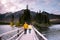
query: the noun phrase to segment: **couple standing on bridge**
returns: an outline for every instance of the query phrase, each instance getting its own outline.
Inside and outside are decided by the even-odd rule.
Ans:
[[[28,33],[27,32],[28,29],[30,34],[31,33],[32,25],[30,23],[29,25],[25,22],[23,26],[24,30],[24,34]]]

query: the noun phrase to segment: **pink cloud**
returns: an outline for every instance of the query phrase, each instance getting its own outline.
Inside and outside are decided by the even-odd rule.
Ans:
[[[0,13],[4,12],[5,10],[3,9],[5,9],[3,4],[2,4],[0,0]]]
[[[19,10],[23,8],[25,8],[25,7],[27,4],[31,5],[32,4],[36,4],[34,3],[38,0],[0,0],[0,11],[2,12],[8,12],[12,11],[13,12],[17,10]],[[4,10],[5,10],[6,11],[4,11]]]
[[[12,12],[17,11],[21,9],[24,9],[28,3],[29,7],[34,5],[35,8],[36,4],[37,3],[41,1],[41,0],[5,0],[0,0],[0,11],[3,12]],[[44,3],[44,5],[48,5],[54,0],[42,0],[43,1]]]
[[[36,0],[21,0],[22,4],[24,2],[29,3],[36,2]]]

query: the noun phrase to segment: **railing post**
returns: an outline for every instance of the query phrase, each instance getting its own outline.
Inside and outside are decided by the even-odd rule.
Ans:
[[[18,35],[16,36],[19,36],[19,30],[17,30]]]
[[[41,34],[37,29],[33,27],[34,31],[40,36],[44,39],[41,40],[49,40]]]
[[[0,37],[0,40],[2,40],[2,37]]]

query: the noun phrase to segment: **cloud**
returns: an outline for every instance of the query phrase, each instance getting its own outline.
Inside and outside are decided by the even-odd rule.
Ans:
[[[37,1],[35,0],[23,0],[20,2],[25,3],[23,2],[28,3],[32,3]]]
[[[6,11],[3,9],[5,9],[3,4],[1,2],[0,0],[0,12]]]
[[[49,4],[51,1],[52,0],[43,0],[45,4]]]
[[[48,5],[51,4],[52,0],[42,0],[42,2],[44,5]]]
[[[54,12],[52,13],[59,15],[60,15],[60,10],[54,10]]]
[[[60,6],[60,3],[57,4]]]
[[[1,13],[4,12],[11,12],[12,10],[12,12],[25,8],[25,7],[27,4],[32,5],[30,4],[35,4],[36,0],[0,0],[0,9]],[[3,5],[3,6],[2,7],[2,5]],[[6,11],[3,11],[4,10]]]
[[[56,2],[55,4],[56,0],[0,0],[0,11],[1,13],[8,12],[13,12],[23,9],[25,9],[27,4],[29,5],[29,8],[34,10],[35,11],[41,9],[41,10],[46,9],[48,11],[53,10],[49,8],[53,8],[54,9],[54,7],[50,6],[56,4]],[[60,14],[60,11],[59,10],[55,10],[53,11],[55,12],[51,11],[52,12],[56,14]],[[60,4],[60,3],[58,4],[59,6]]]

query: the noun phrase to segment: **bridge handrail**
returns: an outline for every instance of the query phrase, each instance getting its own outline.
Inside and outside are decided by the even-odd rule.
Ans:
[[[19,37],[15,40],[19,40],[19,39],[24,33],[23,31],[20,36],[19,34]]]
[[[0,38],[1,37],[8,34],[16,31],[22,29],[22,26],[21,28],[17,28],[17,29],[6,32],[7,33],[0,34]]]
[[[39,40],[36,34],[34,36],[34,40]]]
[[[33,27],[34,31],[36,31],[39,35],[40,36],[45,40],[49,40],[41,34],[35,27]]]
[[[22,32],[24,31],[22,29],[20,32],[12,36],[12,37],[8,39],[6,40],[11,40],[12,39]]]

